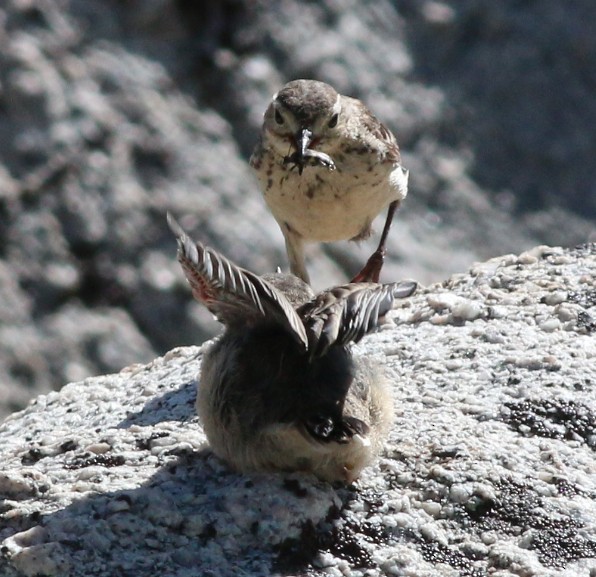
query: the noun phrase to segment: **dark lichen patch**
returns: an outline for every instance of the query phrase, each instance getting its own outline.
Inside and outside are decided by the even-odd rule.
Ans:
[[[320,553],[329,553],[348,562],[353,569],[367,569],[374,566],[369,549],[366,545],[370,528],[363,524],[343,521],[336,524],[323,523],[317,526],[309,521],[303,525],[301,535],[296,539],[286,539],[277,548],[277,559],[274,565],[275,571],[294,573],[312,569]]]
[[[124,465],[126,459],[121,455],[98,455],[89,453],[85,453],[75,457],[64,465],[66,469],[78,469],[92,466],[115,467]]]
[[[145,438],[141,438],[136,440],[135,442],[137,449],[148,451],[151,447],[151,442],[156,439],[165,437],[169,435],[169,433],[162,431],[156,431],[149,436]]]
[[[475,497],[465,506],[462,515],[464,523],[474,527],[478,532],[493,531],[506,535],[519,536],[531,530],[530,550],[535,550],[539,561],[546,566],[561,568],[571,561],[596,555],[596,542],[585,539],[580,533],[583,526],[580,521],[563,514],[535,491],[531,485],[508,479],[501,479],[495,483],[498,493],[496,498]]]
[[[276,548],[277,557],[273,564],[273,572],[283,574],[304,574],[311,573],[313,564],[320,550],[320,531],[312,522],[308,521],[303,526],[299,537],[285,540],[279,545]]]
[[[553,481],[557,489],[558,494],[567,497],[571,498],[578,495],[583,496],[589,496],[588,492],[576,485],[571,483],[567,479],[561,478],[555,478]],[[591,497],[596,498],[596,494]]]
[[[63,453],[78,449],[78,443],[76,440],[70,439],[63,442],[60,446],[60,451]]]
[[[31,446],[21,457],[21,463],[24,465],[31,465],[46,457],[54,455],[58,453],[64,453],[76,449],[78,445],[76,441],[72,440],[68,440],[61,444],[57,450],[51,447],[42,447],[38,445]]]
[[[475,566],[473,563],[479,560],[478,555],[467,555],[455,547],[449,547],[433,541],[422,541],[420,546],[423,558],[428,562],[436,564],[443,563],[457,570],[460,577],[485,577],[487,573],[484,567]]]
[[[584,558],[593,558],[596,554],[596,541],[590,541],[583,538],[575,529],[556,528],[542,531],[532,536],[530,550],[536,550],[541,563],[550,567],[562,568],[570,562]]]
[[[577,322],[577,326],[579,329],[583,329],[586,333],[590,334],[596,331],[596,320],[588,313],[584,311],[578,313]]]
[[[286,539],[277,546],[275,550],[277,557],[273,565],[274,572],[279,572],[283,574],[289,574],[309,571],[312,566],[317,556],[322,550],[325,539],[328,538],[326,534],[331,532],[331,527],[328,521],[317,526],[308,520],[302,527],[299,537]],[[339,514],[339,510],[333,508],[329,515],[335,515]]]
[[[567,301],[571,303],[577,304],[584,308],[589,308],[596,307],[596,289],[590,289],[582,291],[569,291],[567,297]]]
[[[346,560],[354,569],[369,568],[374,566],[369,548],[364,543],[377,542],[378,544],[381,531],[378,526],[375,526],[369,523],[346,522],[333,528],[330,534],[328,534],[329,538],[324,544],[322,550],[328,552],[341,559]]]
[[[558,399],[529,399],[518,402],[509,402],[504,405],[507,409],[504,414],[503,419],[513,429],[525,435],[535,435],[552,439],[583,441],[593,448],[596,430],[596,416],[588,406],[570,400]]]
[[[21,465],[31,465],[37,462],[44,457],[47,456],[39,447],[31,447],[21,458]]]
[[[318,556],[322,553],[330,553],[333,557],[347,561],[352,569],[369,569],[375,567],[371,553],[373,545],[395,540],[395,536],[384,526],[364,520],[359,521],[349,516],[348,503],[353,497],[353,492],[348,491],[344,498],[344,508],[333,507],[325,520],[317,525],[310,522],[305,523],[298,538],[286,539],[276,549],[277,557],[273,570],[286,574],[302,574],[314,572]],[[380,495],[369,494],[358,495],[366,504],[369,515],[382,505]]]

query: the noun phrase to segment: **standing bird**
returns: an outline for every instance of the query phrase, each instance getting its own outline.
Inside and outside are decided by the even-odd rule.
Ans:
[[[385,254],[385,243],[395,211],[408,192],[408,171],[401,166],[399,149],[395,137],[369,110],[361,101],[337,93],[333,87],[320,81],[300,79],[289,82],[274,96],[265,113],[259,141],[249,161],[258,178],[267,204],[282,230],[292,273],[309,283],[309,277],[305,265],[304,242],[328,242],[348,239],[361,240],[371,235],[371,222],[385,207],[389,206],[386,222],[378,247],[363,269],[353,280],[378,282]]]
[[[412,282],[385,284],[363,283],[349,284],[324,291],[315,296],[309,285],[292,275],[277,273],[260,277],[235,265],[214,250],[192,241],[169,214],[167,219],[178,241],[178,257],[195,298],[209,309],[227,329],[203,357],[196,404],[206,435],[215,454],[241,472],[271,470],[311,472],[323,480],[351,483],[379,452],[393,418],[393,405],[388,385],[380,369],[368,359],[352,356],[349,346],[377,327],[381,318],[391,309],[394,299],[407,297],[415,291],[416,284]]]

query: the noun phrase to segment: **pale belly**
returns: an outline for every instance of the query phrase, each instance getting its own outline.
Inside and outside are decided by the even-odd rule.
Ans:
[[[329,242],[353,238],[367,232],[373,219],[392,201],[403,198],[407,189],[407,174],[405,187],[401,190],[389,176],[394,167],[389,164],[387,172],[375,174],[364,172],[356,176],[352,173],[346,175],[339,171],[330,171],[323,167],[306,167],[302,175],[294,170],[265,189],[264,195],[267,205],[281,226],[285,223],[306,240],[311,241]]]

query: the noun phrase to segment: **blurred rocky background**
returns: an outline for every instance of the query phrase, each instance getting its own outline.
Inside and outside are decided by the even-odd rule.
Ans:
[[[596,238],[596,34],[596,4],[591,0],[502,1],[344,0],[201,0],[4,0],[0,6],[0,417],[23,406],[30,397],[87,376],[114,371],[134,362],[145,362],[175,346],[200,343],[218,330],[208,314],[192,301],[175,258],[175,244],[164,220],[170,209],[191,232],[250,269],[261,273],[286,264],[281,233],[265,207],[247,161],[258,134],[262,113],[273,93],[289,79],[304,77],[327,81],[344,93],[361,98],[398,136],[405,164],[411,171],[410,194],[393,227],[385,279],[412,277],[426,284],[467,268],[475,261],[544,244],[569,246]],[[350,278],[374,248],[376,237],[357,245],[348,242],[312,248],[309,268],[318,288]]]

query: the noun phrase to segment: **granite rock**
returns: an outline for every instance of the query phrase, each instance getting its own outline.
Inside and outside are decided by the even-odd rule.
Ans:
[[[467,577],[573,577],[596,574],[596,402],[596,244],[569,250],[541,246],[517,256],[511,254],[474,265],[468,271],[422,289],[391,312],[388,324],[355,347],[357,353],[373,356],[387,369],[396,403],[396,419],[382,456],[352,487],[334,487],[303,474],[235,474],[211,454],[193,405],[202,355],[208,345],[177,348],[145,365],[133,365],[116,374],[86,379],[36,399],[24,410],[8,417],[0,427],[0,574],[7,577],[58,576],[104,577],[115,575],[190,577],[196,575],[239,576],[289,575]]]

